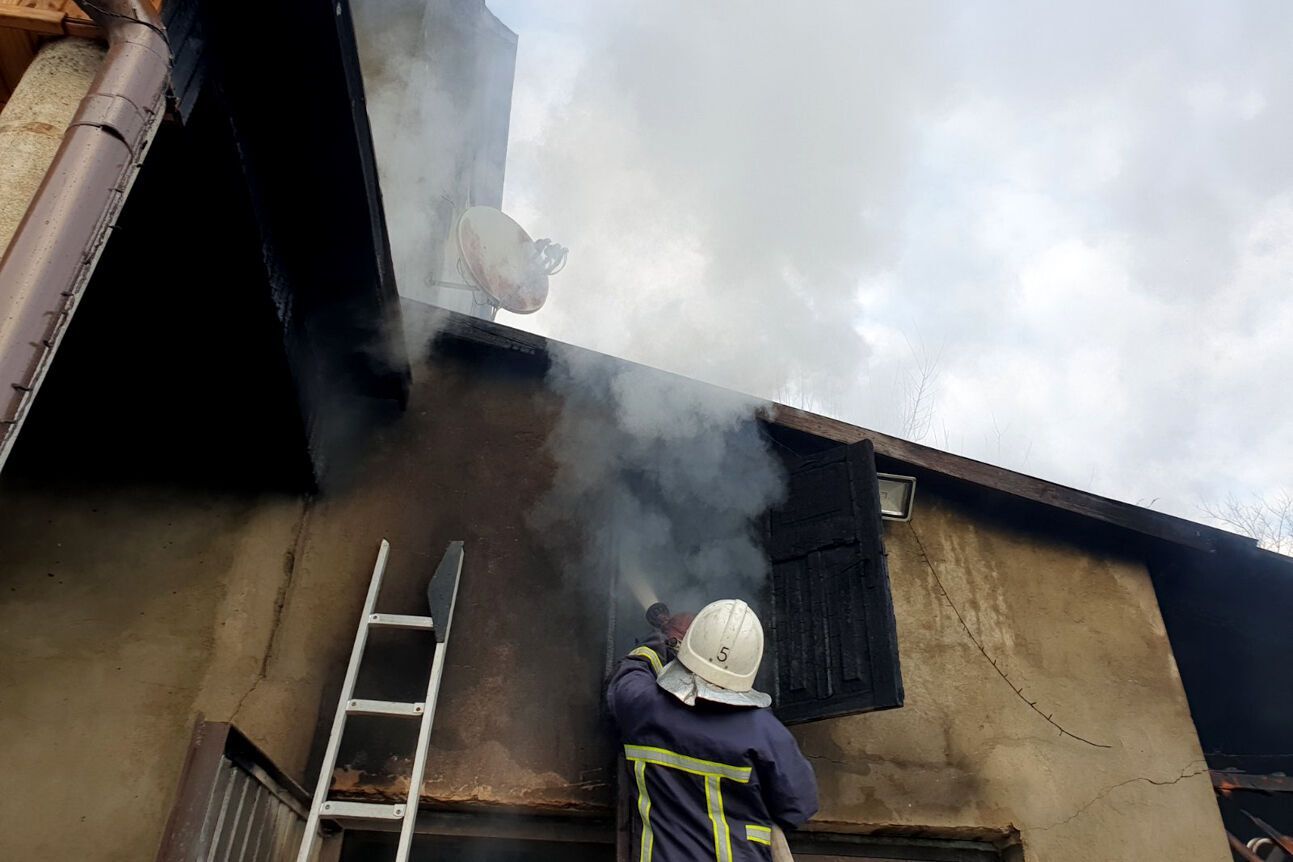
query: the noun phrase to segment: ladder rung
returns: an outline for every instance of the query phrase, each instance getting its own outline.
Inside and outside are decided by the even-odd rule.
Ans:
[[[434,624],[432,618],[428,616],[374,613],[369,616],[369,626],[376,627],[423,630],[434,631]]]
[[[423,702],[412,703],[358,699],[352,699],[347,702],[346,711],[348,715],[383,716],[410,718],[421,718],[425,707]]]
[[[336,820],[398,820],[403,818],[405,810],[405,805],[396,805],[328,800],[324,802],[320,808],[320,817]]]

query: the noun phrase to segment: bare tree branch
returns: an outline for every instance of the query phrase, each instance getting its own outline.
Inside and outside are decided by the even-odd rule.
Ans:
[[[1201,503],[1199,507],[1204,514],[1219,525],[1255,539],[1261,547],[1286,555],[1293,555],[1293,493],[1286,489],[1282,489],[1269,498],[1255,495],[1247,499],[1239,499],[1232,493],[1219,503]]]
[[[922,343],[919,350],[904,336],[914,363],[914,369],[904,376],[904,389],[901,419],[901,436],[913,442],[920,442],[928,436],[933,425],[939,362],[942,354],[942,347],[932,356]]]

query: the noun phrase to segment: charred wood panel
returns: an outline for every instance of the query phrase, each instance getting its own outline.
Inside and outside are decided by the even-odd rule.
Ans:
[[[300,0],[263,6],[250,27],[241,8],[208,0],[189,0],[198,3],[207,72],[203,87],[227,120],[263,257],[263,274],[282,332],[282,341],[305,420],[312,465],[317,481],[354,467],[352,453],[362,447],[362,434],[405,405],[410,377],[399,308],[348,3],[307,3]]]
[[[871,442],[864,442],[793,460],[789,466],[789,489],[786,504],[769,514],[767,544],[772,564],[771,657],[775,664],[773,704],[781,720],[792,723],[902,706],[903,696],[891,595],[883,542],[877,479]]]
[[[161,14],[172,56],[171,86],[175,107],[182,121],[188,122],[206,76],[205,37],[202,10],[199,0],[169,0],[162,5]]]

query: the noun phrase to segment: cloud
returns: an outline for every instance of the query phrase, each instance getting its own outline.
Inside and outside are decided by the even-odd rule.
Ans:
[[[786,397],[881,431],[902,432],[902,394],[921,351],[939,356],[934,419],[924,442],[1056,480],[1197,518],[1197,502],[1230,492],[1265,494],[1293,485],[1293,402],[1281,390],[1293,367],[1289,335],[1293,321],[1293,162],[1284,153],[1293,131],[1293,14],[1284,3],[982,4],[966,7],[913,3],[740,4],[590,2],[562,4],[562,19],[549,19],[544,4],[494,0],[490,7],[521,34],[506,205],[539,235],[551,235],[572,248],[569,268],[554,280],[550,305],[534,317],[505,321],[569,341],[759,395]]]

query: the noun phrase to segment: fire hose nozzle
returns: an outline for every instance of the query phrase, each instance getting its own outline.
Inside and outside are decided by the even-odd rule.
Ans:
[[[664,603],[656,602],[646,609],[646,619],[651,626],[661,632],[665,637],[666,641],[671,648],[677,648],[694,618],[694,614],[688,612],[672,613]]]
[[[668,623],[671,616],[669,609],[663,602],[657,601],[647,608],[645,612],[646,621],[654,628],[663,630]]]

